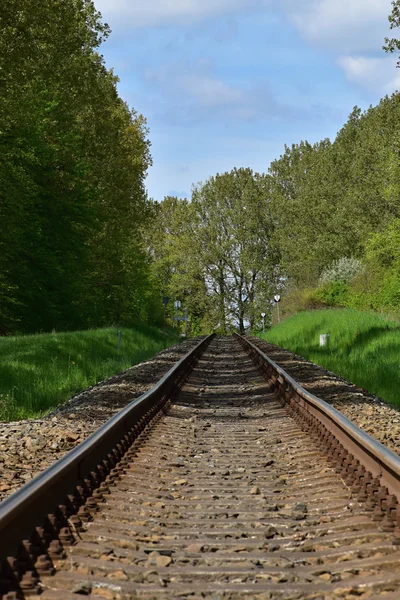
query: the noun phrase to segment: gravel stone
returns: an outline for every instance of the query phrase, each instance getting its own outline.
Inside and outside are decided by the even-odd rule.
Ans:
[[[151,388],[176,362],[203,338],[197,337],[161,352],[151,359],[137,365],[90,388],[75,396],[43,418],[13,422],[0,422],[0,501],[59,459],[85,439],[122,408]]]
[[[363,430],[396,453],[400,455],[400,410],[390,405],[383,400],[368,391],[325,369],[297,355],[290,351],[255,337],[248,338],[298,382],[304,388],[325,401],[341,412]]]

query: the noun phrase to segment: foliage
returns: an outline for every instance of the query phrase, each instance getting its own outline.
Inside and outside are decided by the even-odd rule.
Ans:
[[[324,284],[336,282],[347,283],[353,279],[357,274],[361,272],[363,266],[360,260],[353,258],[342,257],[341,259],[334,261],[323,270],[319,279],[320,283]]]
[[[288,318],[276,325],[262,336],[270,342],[280,345],[342,376],[400,408],[398,389],[399,380],[400,325],[376,314],[345,309],[337,310],[306,311]],[[319,347],[319,336],[323,333],[330,333],[329,347]]]
[[[282,318],[286,318],[286,317],[301,311],[314,310],[324,308],[324,303],[317,295],[318,290],[315,288],[299,288],[294,286],[290,288],[288,286],[285,291],[284,297],[282,297],[280,304],[280,313]]]
[[[400,218],[400,172],[398,160],[398,149],[400,142],[400,94],[396,93],[389,97],[384,97],[376,107],[371,107],[363,113],[356,107],[334,141],[325,140],[313,145],[305,142],[285,148],[285,154],[271,164],[269,175],[271,213],[275,223],[274,236],[282,258],[281,267],[286,277],[288,290],[317,288],[322,281],[338,278],[345,265],[338,262],[345,256],[361,262],[365,267],[349,284],[348,294],[337,294],[338,290],[326,289],[318,292],[319,301],[325,301],[328,294],[329,305],[337,297],[339,304],[367,309],[385,307],[398,310],[399,305],[396,299],[396,277],[393,272],[384,274],[390,268],[368,257],[368,240],[375,235],[382,235],[382,242],[391,224]],[[359,263],[355,262],[345,279],[351,276]],[[380,295],[378,287],[383,286],[388,292]]]
[[[163,348],[165,344],[170,345],[177,341],[176,331],[169,330],[166,339],[160,330],[151,326],[137,325],[130,329],[121,328],[121,350],[117,350],[117,330],[112,328],[68,333],[44,334],[28,336],[11,336],[0,338],[0,420],[9,420],[36,417],[55,407],[71,396],[94,384],[152,356]]]
[[[388,18],[390,25],[390,30],[400,27],[400,0],[392,0],[392,12]],[[382,48],[388,53],[393,53],[400,50],[400,40],[396,38],[389,38],[385,37],[385,44]],[[400,59],[397,65],[400,66]]]
[[[148,273],[146,253],[143,248],[141,231],[149,212],[143,181],[151,161],[145,120],[118,97],[116,75],[106,69],[98,48],[110,33],[90,0],[3,0],[0,13],[0,134],[0,302],[0,332],[50,330],[102,325],[130,320],[152,318],[153,299],[159,296],[159,289]]]
[[[166,198],[163,203],[155,206],[155,223],[151,243],[156,269],[167,293],[174,299],[180,299],[191,315],[191,331],[208,331],[212,329],[225,333],[237,326],[243,332],[246,326],[254,327],[257,322],[261,322],[260,312],[267,312],[271,310],[270,300],[278,278],[277,253],[271,241],[273,226],[269,208],[268,181],[266,177],[253,172],[249,169],[235,169],[228,173],[220,174],[194,186],[191,201]]]
[[[328,306],[346,306],[347,302],[348,294],[349,289],[347,284],[343,281],[331,281],[317,288],[314,292],[314,297],[319,301],[321,305]]]
[[[369,307],[376,309],[382,309],[390,312],[399,313],[400,303],[400,219],[394,219],[385,231],[372,234],[365,243],[365,257],[366,271],[364,276],[359,275],[355,280],[352,286],[353,305],[358,306],[367,300]]]

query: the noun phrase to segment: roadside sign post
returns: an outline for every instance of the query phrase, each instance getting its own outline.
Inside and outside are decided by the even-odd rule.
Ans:
[[[277,293],[274,297],[274,299],[277,305],[277,310],[278,322],[280,322],[280,312],[279,303],[281,299],[281,296],[278,294]]]
[[[263,330],[263,334],[265,331],[265,319],[266,313],[262,312],[261,314],[262,322]]]

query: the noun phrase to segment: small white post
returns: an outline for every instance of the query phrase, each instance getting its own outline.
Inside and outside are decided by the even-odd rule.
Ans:
[[[320,334],[319,339],[319,346],[321,347],[328,346],[329,342],[330,334]]]

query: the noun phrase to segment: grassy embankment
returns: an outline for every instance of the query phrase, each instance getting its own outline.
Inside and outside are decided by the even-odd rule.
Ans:
[[[288,349],[334,372],[377,395],[388,402],[400,408],[400,324],[373,313],[366,313],[353,310],[343,309],[341,310],[319,310],[299,313],[286,319],[261,336],[268,341]],[[330,333],[329,347],[319,347],[319,334]]]
[[[142,325],[132,328],[121,328],[121,349],[117,350],[117,329],[113,328],[100,329],[76,332],[9,337],[0,337],[0,422],[40,416],[75,394],[96,383],[153,356],[164,347],[164,335],[158,328]],[[179,337],[173,330],[169,330],[166,345],[177,343]]]

